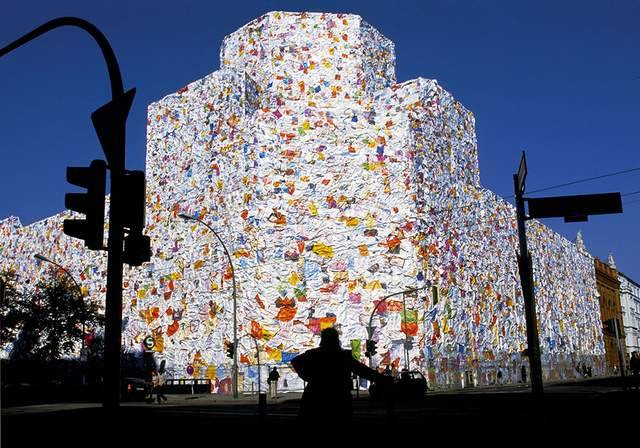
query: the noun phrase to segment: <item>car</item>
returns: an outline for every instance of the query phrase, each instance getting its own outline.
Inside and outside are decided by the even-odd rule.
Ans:
[[[143,378],[135,377],[125,377],[121,379],[121,399],[124,401],[146,401],[151,396],[152,388],[152,384]]]
[[[407,371],[401,373],[401,378],[396,384],[396,388],[397,388],[400,396],[407,397],[417,397],[422,396],[426,393],[428,389],[426,380],[420,371]]]
[[[396,399],[407,400],[418,399],[426,394],[428,389],[426,380],[420,371],[402,371],[400,378],[390,379],[389,384],[372,384],[369,389],[370,396],[374,399],[380,399],[392,397]]]

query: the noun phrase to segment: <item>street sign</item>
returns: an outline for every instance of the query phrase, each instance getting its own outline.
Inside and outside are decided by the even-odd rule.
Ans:
[[[620,192],[614,193],[565,196],[526,199],[528,203],[528,212],[529,218],[539,218],[564,217],[566,222],[586,221],[588,215],[622,213],[622,204]]]
[[[152,336],[148,336],[144,339],[143,343],[146,349],[151,350],[155,345],[155,341],[153,337]]]
[[[102,147],[111,169],[124,167],[124,159],[126,127],[126,123],[136,90],[137,89],[133,88],[93,112],[91,116],[92,121]]]
[[[523,194],[526,187],[525,186],[526,177],[528,172],[527,167],[525,153],[523,150],[522,154],[517,175],[517,186],[519,194]]]
[[[368,338],[371,339],[373,338],[373,335],[376,327],[374,326],[367,326]]]

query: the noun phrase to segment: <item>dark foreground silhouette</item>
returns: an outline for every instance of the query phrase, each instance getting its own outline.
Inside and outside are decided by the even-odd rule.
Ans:
[[[340,345],[338,332],[333,328],[322,330],[320,347],[308,351],[293,359],[292,364],[299,376],[307,383],[302,398],[300,408],[300,417],[309,421],[348,421],[352,414],[352,374],[376,382],[387,382],[388,378],[371,369],[354,359],[350,350],[343,350]]]

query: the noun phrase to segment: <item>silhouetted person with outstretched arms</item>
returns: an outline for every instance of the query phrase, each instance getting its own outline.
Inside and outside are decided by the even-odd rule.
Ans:
[[[300,416],[306,420],[316,420],[320,422],[329,420],[334,422],[347,421],[351,418],[352,406],[351,391],[352,387],[351,374],[354,373],[359,376],[375,382],[384,382],[390,380],[377,372],[354,359],[350,350],[343,350],[340,345],[338,332],[333,328],[329,328],[322,331],[321,336],[320,347],[309,350],[295,358],[291,362],[296,372],[307,384],[301,400]]]

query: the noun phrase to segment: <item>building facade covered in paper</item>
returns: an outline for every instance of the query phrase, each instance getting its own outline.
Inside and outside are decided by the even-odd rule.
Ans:
[[[474,116],[435,80],[421,79],[396,82],[394,44],[356,15],[343,14],[268,12],[225,38],[220,53],[221,69],[148,106],[147,141],[147,223],[153,249],[152,261],[137,269],[125,269],[123,343],[125,351],[143,352],[150,336],[158,359],[165,359],[173,377],[209,377],[225,391],[232,375],[223,342],[233,340],[231,269],[216,238],[205,226],[178,218],[183,213],[205,221],[221,235],[233,258],[238,289],[239,358],[244,389],[257,379],[254,337],[258,343],[263,363],[282,363],[318,344],[320,330],[333,325],[340,330],[342,343],[363,361],[370,317],[376,305],[388,295],[419,287],[418,293],[394,296],[378,306],[372,321],[378,348],[374,365],[394,364],[423,372],[432,385],[460,385],[466,371],[479,383],[504,382],[518,382],[526,340],[524,311],[516,258],[518,245],[514,206],[480,185]],[[587,252],[536,221],[527,224],[533,260],[544,375],[548,379],[572,376],[578,361],[601,369],[604,350],[593,260]],[[31,257],[38,250],[75,270],[88,294],[99,296],[104,289],[106,257],[85,250],[62,234],[62,215],[23,228],[10,220],[0,223],[0,264],[36,279],[43,269]],[[291,388],[298,384],[294,374],[284,374]]]

